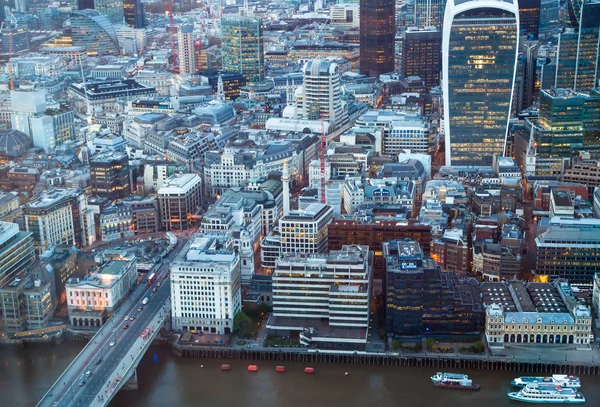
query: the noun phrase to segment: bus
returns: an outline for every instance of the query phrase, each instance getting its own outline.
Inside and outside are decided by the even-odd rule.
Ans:
[[[155,281],[156,279],[156,275],[157,274],[153,273],[147,278],[147,282],[150,287]]]

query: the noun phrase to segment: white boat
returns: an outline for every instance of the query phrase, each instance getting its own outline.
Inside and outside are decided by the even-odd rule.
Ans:
[[[515,378],[511,383],[514,387],[522,388],[529,384],[535,383],[542,384],[549,384],[558,385],[564,388],[581,388],[580,378],[574,376],[559,374],[555,374],[550,377],[542,377],[526,376]]]
[[[562,388],[558,386],[550,384],[543,384],[531,383],[533,384],[528,384],[518,392],[509,392],[508,395],[510,399],[517,401],[529,403],[548,404],[581,404],[585,403],[585,399],[579,391],[571,388]]]
[[[468,376],[463,374],[447,373],[438,372],[436,375],[432,376],[431,379],[435,387],[444,388],[458,389],[471,390],[479,390],[481,385],[477,384],[473,384],[472,380]]]

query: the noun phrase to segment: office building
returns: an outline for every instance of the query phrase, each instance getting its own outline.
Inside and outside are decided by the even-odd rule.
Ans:
[[[20,232],[19,227],[16,223],[0,222],[0,286],[2,286],[14,278],[20,271],[24,270],[33,263],[34,258],[33,241],[32,234],[28,232]]]
[[[23,27],[19,27],[15,25],[6,24],[0,31],[0,37],[2,41],[2,54],[11,57],[27,53],[29,50],[29,42],[27,30]]]
[[[373,278],[380,280],[385,277],[384,257],[380,249],[383,243],[387,241],[408,239],[416,241],[423,250],[425,255],[429,255],[430,251],[431,237],[430,227],[418,224],[376,219],[372,216],[367,216],[357,213],[356,215],[337,218],[328,225],[328,251],[338,250],[347,245],[361,245],[368,246],[374,254],[373,271]]]
[[[364,350],[367,341],[369,324],[372,274],[372,253],[367,246],[343,246],[341,250],[307,256],[291,253],[283,255],[277,262],[273,275],[273,312],[267,323],[268,329],[286,336],[298,336],[302,345],[316,347],[320,349]]]
[[[137,260],[135,255],[129,254],[125,251],[119,251],[108,256],[101,252],[96,261],[100,260],[99,266],[83,278],[70,278],[66,284],[66,294],[68,309],[69,323],[74,327],[100,327],[106,322],[108,315],[121,304],[134,286],[137,280]]]
[[[381,74],[395,71],[394,60],[395,20],[396,16],[395,9],[395,2],[392,0],[360,0],[360,72],[371,77],[379,77]]]
[[[518,51],[518,7],[516,1],[511,0],[485,5],[477,1],[458,1],[450,0],[447,4],[443,29],[443,67],[444,87],[443,92],[445,112],[444,122],[446,154],[446,165],[491,165],[493,155],[504,155],[504,151],[514,83]]]
[[[50,282],[44,282],[37,279],[32,281],[30,276],[22,273],[11,281],[3,285],[0,289],[0,300],[2,303],[2,321],[4,330],[13,333],[29,330],[41,329],[47,327],[53,315],[54,309],[52,301],[51,288]]]
[[[171,267],[171,308],[173,329],[177,331],[187,331],[220,334],[230,334],[233,330],[233,323],[235,315],[241,311],[241,291],[240,258],[237,252],[232,250],[228,237],[221,235],[204,235],[198,234],[192,238],[174,260]]]
[[[548,228],[535,238],[536,261],[535,272],[540,279],[553,280],[563,277],[573,283],[592,283],[594,273],[600,268],[600,220],[591,218],[584,219],[564,218],[555,217],[550,219]]]
[[[360,8],[359,4],[343,3],[332,5],[330,11],[330,22],[331,26],[342,29],[360,29]]]
[[[120,55],[120,49],[118,39],[113,25],[106,17],[95,10],[87,9],[76,11],[71,11],[71,27],[72,45],[84,47],[88,55]]]
[[[78,10],[91,9],[95,10],[104,16],[113,24],[122,24],[124,20],[124,0],[75,0],[76,9],[75,7],[72,8]]]
[[[177,33],[178,53],[178,66],[180,74],[194,74],[196,70],[195,39],[193,29],[193,25],[189,24],[185,24],[180,27]]]
[[[144,3],[140,0],[123,0],[123,4],[124,12],[125,23],[131,27],[136,28],[145,28]]]
[[[127,153],[123,152],[106,152],[95,155],[89,160],[91,177],[92,195],[104,197],[110,200],[115,200],[125,198],[131,194],[129,163]]]
[[[389,130],[382,140],[383,153],[391,156],[395,156],[406,151],[413,153],[421,153],[432,154],[436,152],[438,145],[438,138],[437,129],[431,125],[430,121],[423,116],[417,115],[407,115],[398,120],[390,123]]]
[[[440,75],[442,67],[441,60],[441,56],[442,32],[434,27],[430,27],[419,29],[413,27],[409,27],[404,35],[402,50],[402,62],[400,68],[400,73],[406,78],[413,76],[419,76],[427,88],[440,85]]]
[[[560,8],[560,4],[559,0],[541,0],[540,5],[539,37],[541,39],[546,39],[553,35],[553,34],[560,33],[560,21],[559,16]]]
[[[297,109],[303,119],[318,121],[323,120],[331,125],[334,129],[338,129],[348,122],[348,114],[346,102],[342,100],[342,91],[339,68],[337,64],[328,60],[320,59],[315,59],[307,62],[303,68],[303,84],[296,89],[297,103]]]
[[[87,210],[86,193],[81,190],[66,188],[60,189],[46,190],[35,196],[26,204],[22,208],[22,212],[26,231],[33,234],[34,245],[36,253],[40,254],[47,250],[51,245],[66,244],[79,247],[84,247],[95,242],[95,227],[93,214]]]
[[[446,0],[414,0],[414,26],[420,28],[435,27],[441,30],[444,18],[444,13],[446,4]]]
[[[76,139],[74,121],[74,111],[58,109],[46,109],[44,113],[29,117],[29,125],[33,141],[34,147],[42,148],[45,152],[50,152],[54,151],[56,147],[67,144]]]
[[[479,333],[484,321],[483,309],[479,301],[476,280],[461,281],[454,273],[440,271],[432,259],[424,256],[418,242],[407,240],[386,242],[382,245],[386,268],[386,324],[387,336],[391,338],[419,338],[423,335],[442,337],[457,335],[479,337]]]
[[[556,87],[571,89],[582,92],[587,92],[591,89],[597,87],[600,73],[598,68],[600,48],[600,0],[567,0],[568,13],[566,18],[567,24],[564,32],[560,34],[557,59]]]
[[[263,25],[261,18],[255,17],[246,12],[245,15],[226,17],[222,18],[221,22],[222,38],[222,50],[223,60],[222,67],[224,71],[241,73],[248,84],[252,84],[263,83],[265,78],[264,65],[264,48]]]
[[[509,283],[503,282],[490,282],[482,283],[480,287],[481,297],[486,310],[485,321],[485,333],[488,344],[505,344],[510,343],[533,344],[575,344],[586,345],[590,343],[592,320],[590,308],[582,303],[575,297],[573,289],[566,280],[558,280],[554,284],[544,283],[514,281]]]
[[[575,159],[572,163],[571,168],[567,169],[561,179],[566,182],[580,183],[586,185],[588,189],[588,197],[592,196],[596,187],[600,186],[600,157],[593,158],[588,154],[581,154],[580,157]]]
[[[142,234],[155,233],[160,231],[160,221],[158,200],[155,195],[144,197],[142,196],[132,195],[120,201],[128,205],[132,213],[132,228],[135,234]]]
[[[519,8],[519,29],[520,35],[528,36],[531,39],[537,40],[538,38],[540,21],[540,12],[541,0],[519,0],[518,4]]]
[[[133,236],[135,232],[133,227],[133,215],[131,207],[122,202],[116,202],[101,210],[98,221],[99,222],[98,226],[100,233],[99,239],[105,242],[116,240],[129,238]]]
[[[161,222],[163,230],[169,231],[176,230],[185,230],[189,228],[200,207],[201,203],[202,184],[201,179],[197,174],[186,174],[176,173],[166,180],[158,191],[159,206]]]
[[[328,225],[333,221],[333,210],[330,205],[320,204],[313,204],[308,206],[305,210],[293,210],[289,212],[280,219],[280,234],[282,239],[281,250],[282,253],[323,253],[327,251],[328,247]]]

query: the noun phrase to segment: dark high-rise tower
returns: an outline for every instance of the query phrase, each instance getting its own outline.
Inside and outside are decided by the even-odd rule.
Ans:
[[[395,4],[394,0],[360,0],[360,72],[371,77],[377,77],[381,74],[394,71],[394,50],[395,28]]]
[[[136,28],[144,28],[145,24],[144,17],[144,3],[140,0],[123,0],[124,13],[125,23],[130,26]]]
[[[541,0],[519,0],[519,18],[520,22],[519,26],[520,34],[529,35],[536,39],[538,39],[540,19],[540,6]]]
[[[434,27],[430,27],[423,29],[417,29],[413,27],[407,30],[404,37],[402,61],[400,69],[401,74],[405,77],[412,76],[419,76],[428,88],[434,86],[439,86],[441,67],[441,53],[442,33]]]

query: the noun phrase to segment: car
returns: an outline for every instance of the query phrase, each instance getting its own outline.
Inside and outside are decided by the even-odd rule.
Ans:
[[[96,361],[96,365],[98,365],[102,362],[102,358],[101,358]]]
[[[159,281],[157,284],[157,287],[160,287],[161,285],[161,284]]]
[[[88,377],[93,373],[91,371],[87,371],[85,374],[86,377]]]
[[[125,316],[124,319],[124,321],[127,321],[129,317],[127,316]]]
[[[114,340],[113,342],[112,340],[109,344],[110,347],[113,347],[115,344]]]
[[[156,293],[157,291],[157,290],[155,287],[152,291],[152,293]]]
[[[131,316],[129,319],[130,321],[134,321],[135,320],[135,316]]]
[[[140,312],[144,309],[141,307],[140,307],[138,308],[138,312]]]
[[[128,329],[129,325],[127,324],[125,325],[124,325],[123,329]]]
[[[78,386],[80,386],[80,387],[84,385],[85,384],[85,380],[83,380],[79,382]]]

